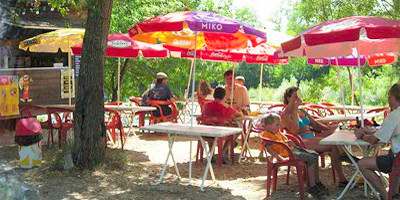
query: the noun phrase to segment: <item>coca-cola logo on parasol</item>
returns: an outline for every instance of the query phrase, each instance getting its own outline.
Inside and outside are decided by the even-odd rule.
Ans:
[[[256,61],[268,61],[268,57],[266,56],[257,56],[256,59]]]
[[[233,57],[231,55],[220,52],[212,52],[210,53],[203,53],[203,55],[204,57],[215,58],[229,59]]]
[[[109,41],[108,40],[107,45],[111,47],[121,48],[125,48],[131,46],[131,42],[122,40],[115,40],[111,41]]]

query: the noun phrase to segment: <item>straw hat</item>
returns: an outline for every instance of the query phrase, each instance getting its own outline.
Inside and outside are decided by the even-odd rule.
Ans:
[[[169,77],[163,72],[160,72],[158,73],[157,74],[157,79],[164,79]]]
[[[242,76],[238,76],[234,79],[238,80],[242,80],[245,81],[245,78]]]

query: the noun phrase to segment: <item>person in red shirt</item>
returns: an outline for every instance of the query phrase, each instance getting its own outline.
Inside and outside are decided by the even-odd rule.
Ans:
[[[214,96],[214,101],[209,102],[205,104],[204,105],[202,109],[202,116],[211,117],[228,118],[234,124],[235,124],[234,118],[243,116],[242,112],[236,110],[229,106],[225,104],[226,96],[225,89],[222,87],[217,87],[214,91],[213,98]],[[230,141],[229,140],[224,144],[222,152],[224,152],[223,159],[223,163],[225,164],[229,162],[230,161],[226,159],[230,159],[226,155],[228,149],[230,145]],[[238,135],[234,138],[234,142],[237,139]],[[209,144],[210,149],[211,148],[211,144]]]
[[[221,117],[232,118],[242,116],[242,113],[241,113],[237,111],[225,104],[225,99],[226,95],[225,89],[221,87],[217,87],[214,91],[213,98],[214,96],[214,101],[209,102],[204,105],[202,115],[205,116]]]

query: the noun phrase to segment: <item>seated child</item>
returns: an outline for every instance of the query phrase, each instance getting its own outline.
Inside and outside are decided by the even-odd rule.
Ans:
[[[281,120],[279,115],[274,114],[270,114],[262,120],[262,124],[264,131],[259,135],[263,138],[283,143],[287,145],[292,151],[296,159],[305,161],[307,166],[308,178],[310,186],[307,192],[314,197],[318,196],[319,197],[327,195],[327,190],[323,184],[319,181],[318,174],[318,154],[314,151],[295,146],[293,142],[288,140],[280,131]],[[280,161],[285,160],[289,155],[289,154],[284,147],[274,144],[270,145],[265,146],[268,152],[275,158]]]

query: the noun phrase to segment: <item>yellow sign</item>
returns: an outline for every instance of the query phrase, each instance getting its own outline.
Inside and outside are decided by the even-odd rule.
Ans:
[[[71,97],[74,98],[75,98],[75,86],[74,75],[74,71],[72,68],[70,74],[70,79],[68,77],[69,73],[68,70],[62,70],[61,73],[61,98],[64,99],[69,98],[69,89],[71,89]],[[68,81],[70,80],[70,82]],[[68,84],[70,83],[70,85]]]
[[[8,116],[19,115],[19,99],[18,80],[18,76],[12,75],[8,75],[6,76],[0,76],[0,116],[5,117],[3,116]]]

